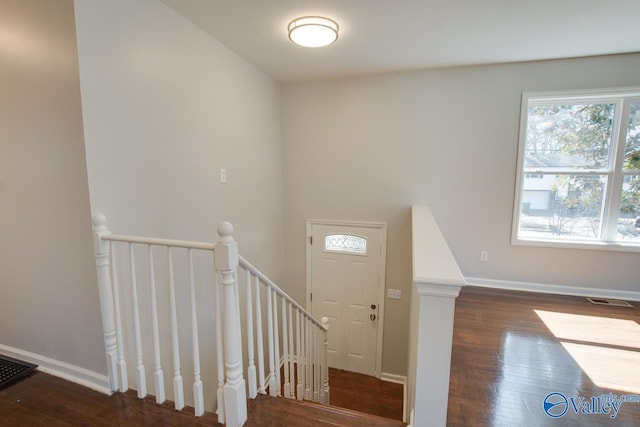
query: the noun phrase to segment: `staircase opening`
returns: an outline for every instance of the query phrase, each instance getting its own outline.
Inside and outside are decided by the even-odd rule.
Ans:
[[[106,217],[98,214],[93,217],[98,279],[110,391],[125,393],[130,387],[136,389],[139,400],[153,395],[158,405],[172,400],[176,411],[192,405],[195,416],[203,416],[206,408],[215,409],[219,423],[232,427],[241,427],[247,420],[247,396],[251,401],[261,394],[293,400],[328,404],[330,394],[327,362],[328,318],[317,319],[238,253],[238,245],[233,236],[233,226],[225,221],[218,225],[219,240],[215,243],[178,240],[141,236],[112,234],[106,226]]]
[[[331,405],[399,421],[403,421],[403,407],[404,385],[379,379],[375,377],[347,371],[329,368],[329,382],[331,386]]]

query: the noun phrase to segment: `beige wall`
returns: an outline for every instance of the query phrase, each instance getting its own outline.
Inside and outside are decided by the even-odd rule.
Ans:
[[[387,287],[403,290],[403,300],[386,300],[383,360],[383,372],[406,374],[411,266],[410,205],[425,204],[430,207],[464,275],[479,278],[637,291],[638,254],[600,251],[510,246],[521,93],[525,91],[538,91],[640,85],[640,54],[596,58],[446,69],[317,82],[287,84],[283,88],[285,258],[288,266],[286,287],[298,300],[303,301],[305,285],[305,219],[311,218],[383,221],[388,223]],[[490,262],[480,263],[480,249],[489,250]]]
[[[267,76],[158,0],[76,0],[80,72],[89,182],[92,211],[107,214],[109,228],[114,232],[193,240],[217,241],[216,225],[221,220],[233,221],[241,253],[269,275],[278,280],[282,257],[282,236],[280,87]],[[219,183],[220,168],[227,168],[228,184]]]
[[[91,208],[107,215],[109,230],[118,233],[214,242],[218,240],[216,229],[218,221],[227,220],[234,223],[240,254],[278,282],[282,263],[282,164],[280,87],[264,74],[158,0],[77,0],[75,4],[82,99]],[[195,283],[199,332],[199,350],[206,408],[216,408],[216,364],[214,296],[213,278],[206,264],[205,254],[195,261]],[[184,269],[176,268],[176,289],[181,368],[185,382],[194,375],[190,320],[191,312]],[[166,278],[167,267],[162,261],[163,250],[156,249],[160,347],[168,396],[172,395],[171,345]],[[154,367],[149,287],[143,273],[139,280],[139,295],[144,365]],[[134,388],[135,369],[129,282],[120,280],[124,330],[124,347],[128,361],[130,384]],[[219,183],[220,168],[227,169],[227,184]],[[146,264],[146,254],[136,253],[139,267]],[[148,367],[147,384],[149,390],[154,390],[153,378]],[[193,404],[191,393],[186,391],[186,404]],[[176,260],[186,258],[185,253],[175,254]],[[129,265],[123,262],[119,271],[123,272]]]
[[[0,150],[0,321],[0,344],[31,352],[101,373],[106,373],[106,369],[92,240],[80,99],[73,5],[71,0],[44,1],[36,0],[0,0]]]
[[[637,254],[510,246],[510,234],[521,92],[640,85],[640,55],[633,55],[413,72],[381,76],[285,85],[282,89],[262,73],[157,1],[76,1],[91,201],[94,210],[106,213],[113,230],[201,240],[215,240],[215,223],[225,218],[234,221],[243,254],[277,280],[282,276],[286,287],[298,301],[305,301],[305,219],[310,218],[383,221],[388,223],[387,287],[403,290],[403,300],[387,300],[383,372],[405,374],[411,273],[409,207],[413,204],[429,204],[465,276],[636,291]],[[0,302],[0,342],[102,373],[106,372],[92,253],[72,2],[2,1],[0,52],[0,118],[3,137],[0,161],[0,285],[4,295]],[[228,168],[229,184],[218,184],[219,168]],[[480,248],[490,251],[490,263],[478,262]],[[287,273],[281,273],[283,241]]]

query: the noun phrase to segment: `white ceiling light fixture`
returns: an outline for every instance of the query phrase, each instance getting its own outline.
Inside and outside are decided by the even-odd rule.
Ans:
[[[289,39],[295,44],[306,47],[321,47],[329,45],[337,40],[339,27],[335,21],[327,18],[316,16],[308,16],[295,19],[288,26],[288,31]]]

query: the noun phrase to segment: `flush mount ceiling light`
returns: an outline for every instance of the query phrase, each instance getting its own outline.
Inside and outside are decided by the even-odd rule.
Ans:
[[[288,26],[288,31],[289,39],[295,44],[306,47],[321,47],[329,45],[337,40],[338,36],[338,24],[334,21],[327,18],[316,16],[308,16],[295,19]]]

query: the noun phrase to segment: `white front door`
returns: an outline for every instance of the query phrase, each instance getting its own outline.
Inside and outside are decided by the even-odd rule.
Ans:
[[[326,316],[329,320],[328,347],[328,363],[331,367],[374,376],[380,376],[383,304],[384,286],[384,270],[386,250],[386,224],[341,225],[334,223],[308,222],[309,242],[308,271],[311,308],[313,316],[319,319]]]

